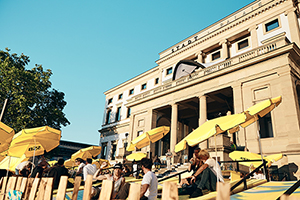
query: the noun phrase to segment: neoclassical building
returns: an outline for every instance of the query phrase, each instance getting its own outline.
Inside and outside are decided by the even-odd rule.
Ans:
[[[267,155],[278,153],[285,154],[284,158],[274,164],[281,166],[291,164],[300,165],[300,109],[300,56],[299,5],[297,0],[257,0],[221,19],[217,22],[159,53],[159,58],[156,62],[157,66],[105,92],[106,101],[102,127],[100,131],[100,144],[103,148],[102,157],[112,160],[120,158],[124,155],[126,144],[144,132],[163,125],[171,128],[170,132],[163,139],[141,150],[149,152],[151,156],[163,156],[168,149],[174,150],[174,146],[189,133],[207,120],[232,113],[239,113],[261,101],[282,95],[282,103],[270,113],[259,120],[258,125],[254,124],[232,135],[222,134],[217,136],[217,143],[218,159],[227,161],[231,141],[241,147],[246,147],[253,153],[259,153],[257,133],[259,130],[262,146],[262,154]],[[200,147],[214,151],[215,141],[210,139],[200,144]],[[192,147],[179,153],[175,158],[179,162],[186,155],[191,155]],[[299,177],[300,173],[296,170],[295,174]]]

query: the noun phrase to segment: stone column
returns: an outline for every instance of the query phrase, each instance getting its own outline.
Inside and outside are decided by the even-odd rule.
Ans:
[[[228,45],[229,43],[227,39],[226,39],[222,41],[221,40],[220,45],[222,45],[222,50],[221,55],[222,59],[226,59],[229,58],[229,54]]]
[[[242,83],[240,82],[234,82],[236,83],[232,84],[233,93],[234,109],[234,113],[240,113],[244,111],[243,98],[242,87]],[[245,146],[246,144],[246,134],[245,129],[240,127],[240,129],[237,133],[239,140],[237,140],[237,145],[240,146]]]
[[[146,127],[146,131],[152,130],[152,129],[156,128],[157,112],[151,109],[148,109],[149,117],[147,121]],[[152,152],[152,155],[151,160],[155,152],[155,143],[150,143],[150,145],[148,149],[147,147],[147,151]],[[150,152],[149,155],[151,154]]]
[[[207,118],[207,111],[206,96],[204,95],[202,96],[200,96],[199,99],[199,126],[206,122]]]
[[[170,139],[170,150],[174,155],[175,146],[177,142],[177,132],[178,126],[177,128],[178,124],[178,104],[174,103],[175,104],[172,104],[171,123],[171,130],[170,134],[171,132]],[[174,157],[173,155],[172,162],[173,164],[174,162]]]
[[[202,51],[200,51],[197,55],[196,53],[197,59],[196,61],[200,63],[205,63],[204,57],[205,55],[206,54]]]
[[[250,32],[251,40],[251,47],[254,48],[258,47],[258,43],[257,32],[257,28],[259,28],[255,25],[251,27],[247,30]]]
[[[296,10],[295,8],[291,8],[285,12],[285,15],[287,15],[290,31],[291,37],[291,42],[295,42],[299,48],[300,46],[300,39],[299,24],[298,19],[295,12]]]

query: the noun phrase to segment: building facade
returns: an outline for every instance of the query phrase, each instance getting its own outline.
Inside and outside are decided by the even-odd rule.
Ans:
[[[256,123],[232,135],[222,134],[217,136],[217,155],[219,160],[229,160],[230,140],[241,147],[245,147],[254,153],[259,153],[257,131],[260,135],[263,155],[268,155],[276,153],[281,153],[285,154],[284,158],[274,164],[280,166],[287,165],[292,163],[299,167],[300,161],[300,125],[299,121],[300,115],[299,105],[300,89],[300,55],[299,6],[297,0],[257,0],[165,50],[159,54],[159,58],[156,62],[157,66],[105,92],[106,100],[104,119],[100,133],[100,144],[103,148],[102,157],[107,159],[114,160],[121,158],[125,153],[125,145],[142,133],[163,125],[171,127],[170,133],[158,142],[142,149],[145,152],[149,152],[151,156],[163,156],[168,149],[174,150],[174,146],[189,133],[207,120],[222,116],[241,112],[261,101],[282,95],[282,103],[269,114],[259,120],[258,126]],[[215,146],[214,139],[210,139],[200,144],[200,148],[206,148],[213,152]],[[182,161],[183,155],[191,155],[192,147],[177,154],[174,161],[177,162]],[[189,68],[183,61],[199,63],[202,67]],[[296,170],[294,174],[299,178],[300,173]]]

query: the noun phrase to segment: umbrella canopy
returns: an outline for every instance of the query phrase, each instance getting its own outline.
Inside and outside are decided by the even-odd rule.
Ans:
[[[14,136],[12,141],[8,150],[8,156],[21,157],[24,153],[26,157],[30,157],[44,154],[44,151],[48,152],[50,151],[59,145],[60,140],[61,136],[61,131],[55,129],[48,126],[45,126],[41,127],[28,129],[24,129],[19,132],[15,135]]]
[[[15,133],[13,129],[4,124],[5,123],[0,122],[0,152],[2,152],[8,149],[13,137]]]
[[[243,151],[234,151],[230,153],[229,152],[229,157],[233,160],[257,160],[261,159],[261,155],[254,153],[247,152]],[[263,158],[268,162],[268,166],[269,166],[274,162],[279,160],[284,156],[281,154],[275,154],[268,156],[264,156]],[[252,165],[255,167],[257,167],[262,164],[262,161],[258,161],[254,162],[242,162],[238,163],[249,167]]]
[[[163,126],[156,128],[146,132],[142,134],[133,140],[131,142],[127,149],[127,151],[134,151],[136,147],[138,149],[148,146],[151,142],[153,143],[159,140],[167,134],[170,130],[170,128],[166,126]]]
[[[239,114],[235,114],[221,117],[217,118],[207,121],[192,132],[177,144],[175,146],[175,152],[178,152],[187,148],[187,144],[190,146],[194,146],[214,135],[217,134],[222,133],[228,130],[235,130],[237,129],[239,124],[245,122],[246,118],[246,116],[243,113]]]
[[[135,161],[133,160],[138,161],[139,161],[143,158],[146,158],[147,157],[147,153],[136,152],[138,153],[133,153],[127,156],[126,157],[127,160],[130,161]]]
[[[258,116],[262,117],[269,113],[270,112],[282,102],[282,97],[280,96],[275,98],[274,98],[263,101],[249,108],[245,111],[243,112],[246,114],[247,118],[247,120],[243,123],[241,125],[243,128],[248,126],[258,120],[259,118]]]
[[[71,159],[67,159],[66,161],[65,159],[64,165],[66,168],[70,168],[75,167],[75,161]]]
[[[24,161],[27,161],[28,159],[24,154],[20,157],[14,157],[6,156],[0,163],[0,169],[9,169],[9,170],[14,172],[17,165]]]
[[[92,146],[85,148],[81,149],[75,153],[71,155],[71,160],[75,161],[76,158],[82,158],[84,160],[88,159],[86,158],[91,158],[96,156],[100,154],[101,152],[101,147],[99,146]]]
[[[106,162],[107,163],[107,167],[105,168],[111,167],[111,165],[108,160],[102,159],[94,159],[92,162],[92,164],[97,165],[95,166],[99,169],[102,164],[102,163]]]

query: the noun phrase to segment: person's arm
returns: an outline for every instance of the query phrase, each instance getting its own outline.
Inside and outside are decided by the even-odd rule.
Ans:
[[[196,172],[192,177],[191,180],[191,182],[195,182],[197,176],[203,172],[208,166],[208,164],[203,164]]]
[[[141,186],[140,197],[140,198],[143,197],[149,187],[149,184],[144,184]]]

